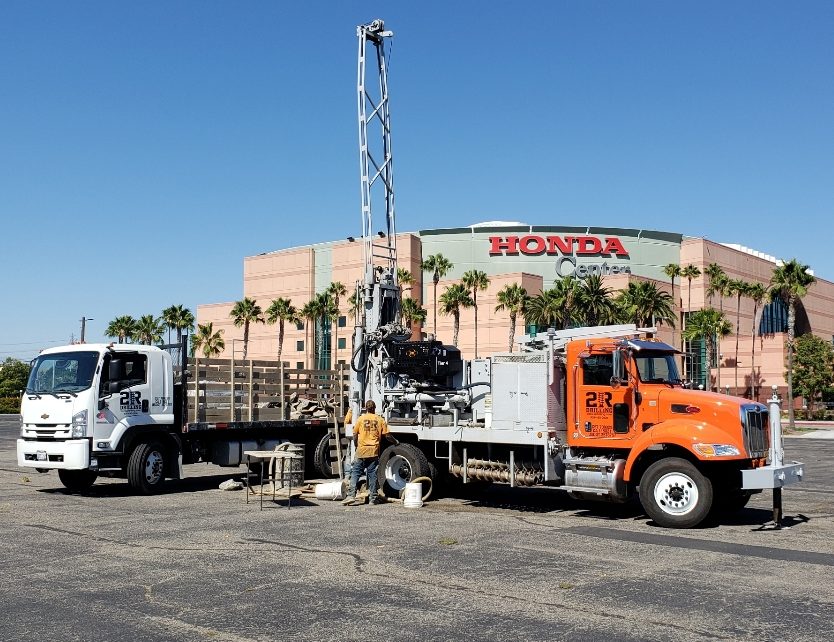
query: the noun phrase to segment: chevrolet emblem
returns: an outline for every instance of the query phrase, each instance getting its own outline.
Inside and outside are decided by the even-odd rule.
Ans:
[[[43,419],[45,419],[49,418],[50,415],[45,413],[41,415],[42,420]]]

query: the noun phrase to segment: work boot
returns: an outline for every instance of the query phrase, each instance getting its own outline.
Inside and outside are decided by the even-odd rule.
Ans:
[[[356,501],[356,497],[354,496],[348,496],[342,500],[342,504],[347,506],[348,505],[353,505]]]
[[[369,504],[374,505],[378,505],[386,503],[386,499],[382,496],[379,496],[372,498],[369,500]]]

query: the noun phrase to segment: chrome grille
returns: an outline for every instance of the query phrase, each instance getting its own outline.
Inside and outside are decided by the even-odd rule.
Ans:
[[[749,456],[752,458],[762,458],[767,456],[769,451],[769,417],[767,407],[757,404],[747,404],[741,407],[742,423],[744,434],[744,443]]]

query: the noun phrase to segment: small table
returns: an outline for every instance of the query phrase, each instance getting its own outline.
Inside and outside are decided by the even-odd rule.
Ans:
[[[303,455],[283,448],[270,451],[264,450],[254,450],[242,452],[246,457],[247,466],[246,483],[246,503],[249,503],[250,486],[249,481],[252,474],[251,465],[253,460],[261,460],[260,475],[261,492],[260,497],[260,510],[263,510],[263,497],[264,467],[268,465],[271,471],[267,476],[268,481],[271,480],[273,500],[274,502],[276,497],[276,482],[280,480],[281,482],[288,481],[289,485],[287,496],[288,501],[287,505],[288,509],[291,507],[293,475],[299,472],[293,469],[292,462],[297,461],[303,461]],[[280,473],[277,465],[280,460]],[[290,463],[289,467],[285,466],[288,461]]]

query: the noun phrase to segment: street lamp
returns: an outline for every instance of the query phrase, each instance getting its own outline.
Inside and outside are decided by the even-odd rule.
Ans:
[[[86,322],[94,320],[94,318],[89,318],[82,316],[81,321],[80,319],[81,324],[80,343],[85,343],[85,338]]]

